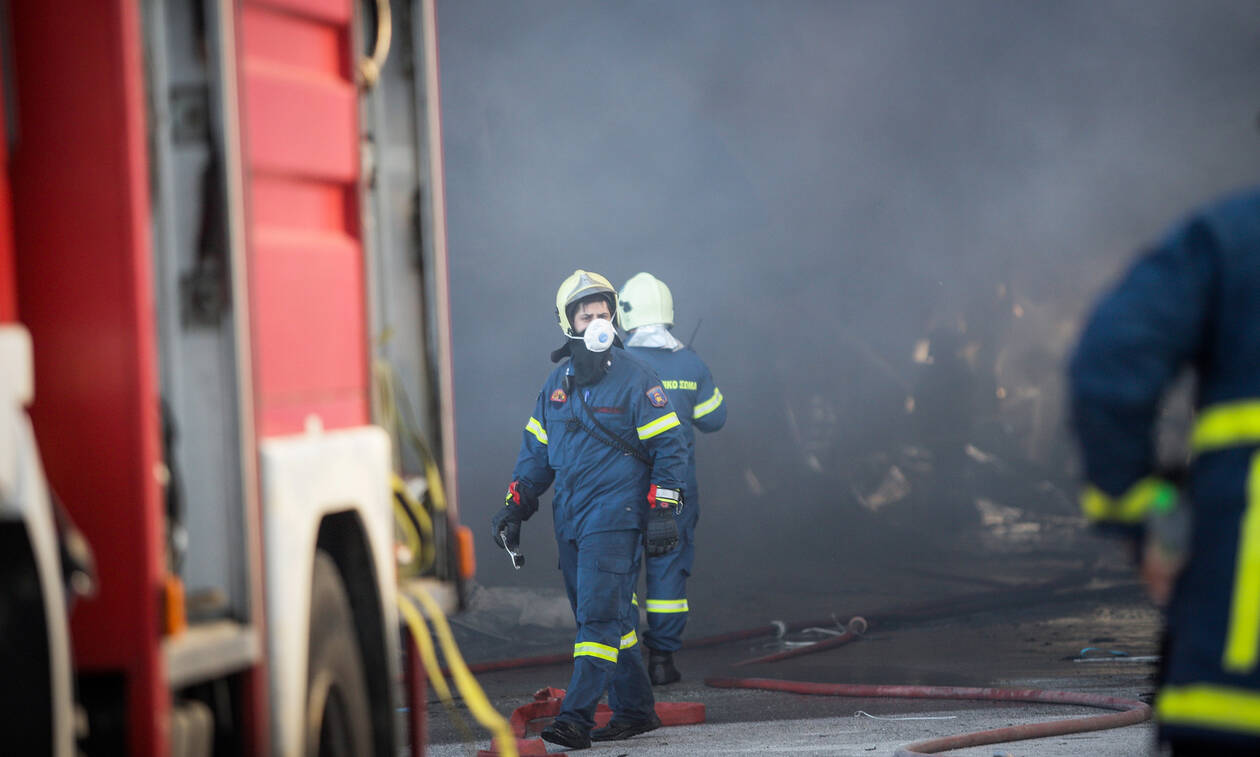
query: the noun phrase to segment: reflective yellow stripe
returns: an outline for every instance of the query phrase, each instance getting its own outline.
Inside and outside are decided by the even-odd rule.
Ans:
[[[693,418],[697,419],[706,415],[716,409],[722,402],[723,398],[719,389],[715,387],[713,395],[710,399],[695,406],[693,413]]]
[[[633,647],[638,643],[636,632],[633,630],[622,636],[620,642],[620,648],[622,650]]]
[[[530,417],[525,430],[532,434],[537,438],[539,442],[545,445],[548,444],[548,436],[546,431],[537,419]]]
[[[689,612],[689,608],[687,599],[665,600],[647,599],[647,612],[652,613],[678,613]]]
[[[1118,498],[1114,499],[1092,485],[1085,488],[1081,495],[1080,503],[1083,512],[1089,520],[1133,524],[1143,521],[1151,509],[1161,509],[1171,507],[1176,502],[1176,490],[1172,485],[1158,478],[1148,477],[1137,482]]]
[[[615,663],[618,658],[618,649],[606,645],[593,642],[581,642],[574,645],[574,658],[582,656],[591,656],[606,660]]]
[[[675,412],[670,413],[649,423],[637,428],[638,436],[640,440],[646,440],[651,438],[672,428],[679,426],[680,422]]]
[[[1241,522],[1232,601],[1222,665],[1229,672],[1244,674],[1252,672],[1256,668],[1260,638],[1260,452],[1252,457],[1247,484],[1247,505]]]
[[[637,596],[637,592],[633,593],[632,594],[632,605],[636,606],[637,607],[639,603],[638,604]]]
[[[1260,400],[1243,400],[1210,406],[1201,410],[1191,437],[1191,448],[1196,454],[1232,446],[1242,446],[1252,444],[1260,444]]]
[[[1193,685],[1189,686],[1168,686],[1160,691],[1155,703],[1155,710],[1158,720],[1165,724],[1190,726],[1260,735],[1260,693],[1250,690],[1208,685]]]

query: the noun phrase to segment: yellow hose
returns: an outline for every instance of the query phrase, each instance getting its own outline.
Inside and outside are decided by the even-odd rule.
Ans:
[[[468,667],[461,654],[449,625],[438,603],[422,591],[415,591],[400,597],[400,604],[412,613],[416,612],[407,600],[417,601],[433,625],[449,669],[457,687],[470,711],[479,723],[489,731],[497,741],[499,753],[505,757],[518,757],[515,737],[507,721],[493,707]],[[412,623],[410,616],[407,623]],[[418,613],[415,620],[419,621]]]
[[[419,612],[400,595],[398,602],[402,614],[419,649],[422,663],[426,671],[428,680],[433,681],[433,687],[465,742],[473,742],[474,736],[458,713],[453,696],[444,677],[436,655],[436,651],[428,628]]]
[[[421,660],[435,691],[446,706],[457,726],[470,742],[472,737],[455,711],[452,695],[438,662],[432,637],[423,617],[413,602],[420,605],[434,627],[456,686],[474,718],[494,736],[498,743],[499,753],[507,757],[518,757],[515,737],[508,723],[492,706],[464,660],[440,606],[422,590],[399,593],[397,603],[419,651]],[[379,422],[393,438],[398,435],[409,441],[423,462],[428,488],[428,501],[435,512],[446,512],[447,504],[438,464],[427,445],[409,422],[411,406],[388,361],[376,360],[372,367]],[[427,571],[435,561],[433,516],[415,498],[399,475],[395,474],[391,477],[396,519],[408,548],[421,559],[418,574]],[[406,412],[400,414],[398,403],[400,399]]]
[[[439,467],[429,448],[410,422],[411,406],[392,366],[385,358],[372,361],[373,395],[378,424],[383,427],[392,438],[411,445],[423,464],[427,488],[427,502],[435,512],[446,512],[447,504]],[[395,517],[405,542],[417,562],[414,567],[408,566],[404,572],[408,575],[420,575],[430,570],[436,562],[433,519],[428,509],[414,497],[400,476],[393,474],[391,482],[395,503]],[[394,468],[401,469],[400,453],[396,445],[394,451]],[[387,328],[380,338],[382,345],[391,337]],[[399,403],[400,398],[407,413],[401,413]]]
[[[387,427],[392,436],[396,433],[409,443],[422,461],[429,490],[429,498],[435,510],[446,511],[447,503],[439,466],[431,450],[414,425],[414,411],[404,385],[398,382],[396,372],[388,362],[382,360],[373,365],[380,393],[381,404],[389,406],[382,411],[382,417],[389,420],[392,425]]]
[[[391,474],[391,484],[393,492],[396,522],[402,532],[406,545],[418,561],[417,565],[407,571],[407,575],[420,575],[430,569],[434,563],[436,556],[434,547],[432,518],[422,505],[416,500],[402,478],[396,474]]]
[[[413,445],[425,451],[425,462],[424,462],[430,497],[436,510],[444,511],[448,508],[440,473],[436,462],[421,441],[414,431],[408,428],[408,433],[413,439]]]
[[[374,359],[371,365],[373,399],[375,407],[376,421],[393,438],[396,434],[400,424],[395,391],[393,368],[385,359]],[[398,451],[394,449],[394,467],[399,468]]]
[[[432,452],[413,424],[413,410],[404,388],[398,381],[396,371],[386,359],[375,359],[371,366],[378,424],[387,430],[392,439],[397,436],[410,443],[423,463],[431,501],[435,510],[446,511],[447,504],[439,466]],[[382,343],[388,340],[390,335],[387,331],[381,338]]]
[[[398,605],[416,643],[419,650],[422,662],[428,674],[428,678],[439,697],[445,702],[453,702],[452,694],[442,674],[431,635],[418,610],[401,595],[398,599]]]

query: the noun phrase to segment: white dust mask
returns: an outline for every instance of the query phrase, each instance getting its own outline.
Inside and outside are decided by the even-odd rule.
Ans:
[[[587,326],[583,335],[583,340],[587,349],[591,352],[600,353],[607,351],[613,344],[615,336],[615,330],[610,320],[596,319]]]

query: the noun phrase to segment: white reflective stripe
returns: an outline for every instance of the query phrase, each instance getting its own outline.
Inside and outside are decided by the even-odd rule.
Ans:
[[[666,600],[647,599],[647,612],[652,613],[678,613],[689,612],[688,599]]]
[[[680,422],[675,412],[670,413],[649,423],[637,428],[638,436],[640,440],[646,440],[651,438],[672,428],[679,426]]]
[[[606,660],[615,663],[618,658],[618,649],[605,645],[594,642],[581,642],[574,645],[574,657],[587,656],[591,656]]]
[[[546,431],[537,419],[530,417],[525,429],[537,438],[539,442],[545,445],[548,444],[548,436]]]
[[[710,413],[722,404],[723,398],[719,389],[715,387],[714,393],[711,398],[695,406],[693,412],[693,418],[699,418]]]
[[[638,642],[636,632],[633,630],[622,636],[620,642],[620,649],[626,649],[635,646]]]
[[[680,491],[676,489],[669,489],[657,487],[655,497],[658,502],[663,502],[669,504],[677,504],[681,497]]]

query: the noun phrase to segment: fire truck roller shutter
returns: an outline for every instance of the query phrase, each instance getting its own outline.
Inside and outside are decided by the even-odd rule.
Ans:
[[[310,757],[338,756],[355,757],[372,753],[372,725],[365,675],[346,588],[334,561],[325,551],[317,550],[315,557],[312,584],[308,657],[308,676],[305,730],[306,754]]]

